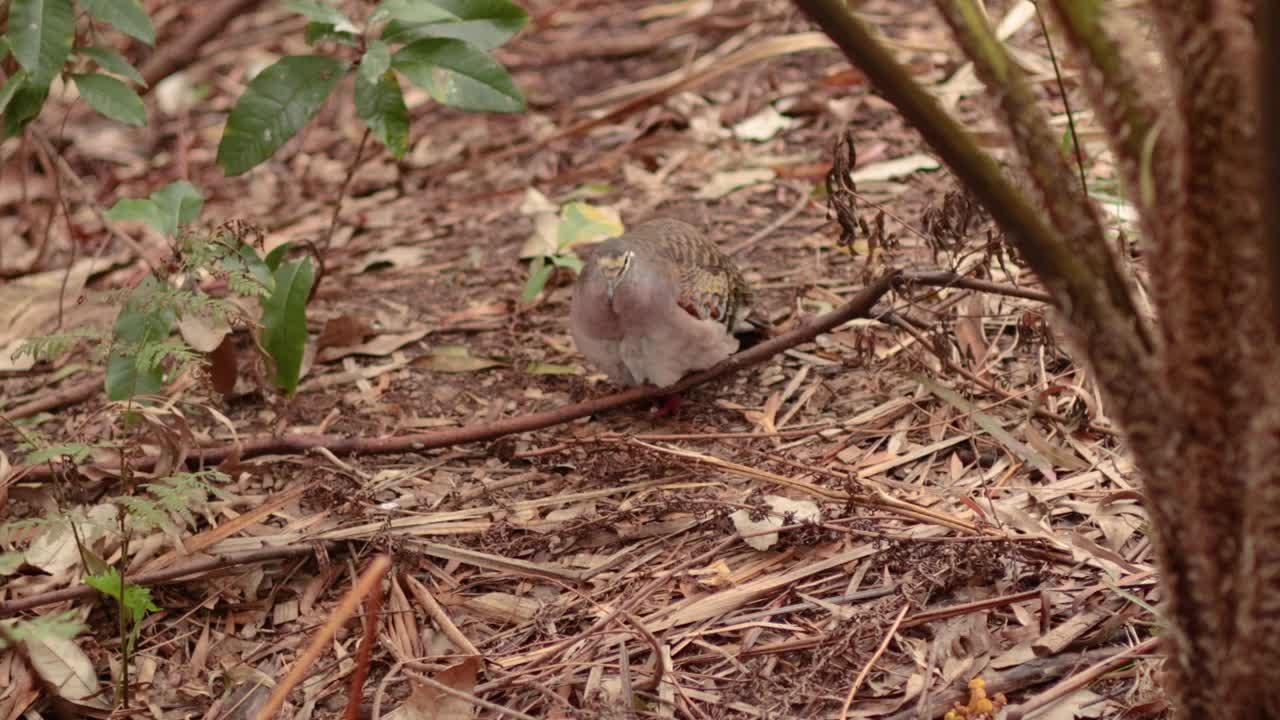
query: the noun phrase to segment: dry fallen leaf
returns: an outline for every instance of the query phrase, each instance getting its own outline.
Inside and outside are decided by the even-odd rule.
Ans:
[[[884,181],[910,175],[918,171],[932,171],[941,167],[940,162],[931,156],[921,153],[911,155],[862,166],[850,173],[853,183]]]
[[[694,196],[698,199],[719,199],[738,189],[770,181],[776,176],[775,170],[767,168],[753,168],[742,170],[716,173]]]
[[[321,350],[332,347],[346,347],[358,344],[374,333],[368,321],[352,315],[341,315],[327,320],[317,340],[317,347]]]
[[[495,367],[505,366],[510,363],[496,359],[472,355],[466,346],[443,346],[434,349],[432,354],[415,360],[414,365],[439,372],[454,373],[472,372]]]
[[[733,126],[733,133],[737,139],[762,142],[770,139],[782,132],[802,122],[781,114],[772,104],[768,104],[754,115],[745,119]]]
[[[101,303],[83,303],[78,306],[76,301],[92,273],[105,271],[125,260],[128,255],[117,255],[105,259],[87,258],[77,261],[68,272],[66,268],[22,276],[0,283],[0,371],[25,370],[33,367],[35,360],[29,353],[15,358],[15,353],[28,338],[52,331],[57,324],[59,312],[59,298],[63,298],[64,329],[79,325],[73,315],[95,307],[105,307],[111,315],[112,307]]]
[[[231,332],[231,327],[225,318],[205,317],[191,312],[178,321],[178,328],[184,341],[198,352],[208,353],[216,349]]]
[[[476,708],[472,703],[425,684],[413,682],[414,689],[402,705],[386,715],[387,720],[469,720],[475,716]],[[469,694],[474,691],[480,660],[476,657],[470,657],[462,662],[438,673],[433,680],[450,688]]]
[[[416,246],[394,246],[367,254],[362,258],[359,272],[363,272],[395,266],[408,268],[417,267],[424,264],[431,254],[425,247]]]
[[[32,667],[47,684],[55,689],[60,697],[81,704],[105,708],[107,703],[98,696],[100,687],[96,672],[90,659],[72,639],[48,636],[39,638],[30,638],[24,641]]]
[[[763,499],[770,509],[758,519],[752,519],[755,511],[744,509],[737,511],[730,516],[737,530],[744,535],[750,535],[782,526],[786,524],[821,520],[821,511],[815,502],[807,500],[793,500],[782,496],[768,495]],[[766,550],[776,544],[779,538],[776,532],[748,536],[743,539],[750,547],[761,551]]]
[[[318,362],[329,362],[352,355],[376,356],[381,357],[389,355],[395,351],[426,336],[429,332],[428,328],[423,327],[403,333],[379,335],[359,344],[346,346],[326,347],[318,351],[316,358]]]

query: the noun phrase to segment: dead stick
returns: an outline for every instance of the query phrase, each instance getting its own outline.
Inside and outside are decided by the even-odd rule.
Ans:
[[[219,555],[130,577],[131,584],[146,586],[170,582],[190,576],[239,565],[266,561],[288,557],[302,556],[314,553],[318,547],[314,544],[267,547],[244,552]],[[79,599],[93,595],[99,591],[87,585],[78,586],[40,594],[0,604],[0,617],[8,617],[20,612],[68,600]]]
[[[878,300],[890,290],[898,273],[891,272],[874,281],[843,306],[796,329],[765,341],[732,356],[708,369],[688,376],[670,387],[640,386],[600,398],[547,411],[455,429],[388,437],[369,438],[313,434],[251,437],[240,443],[201,448],[192,452],[187,462],[209,465],[233,456],[242,459],[265,454],[296,452],[322,448],[337,454],[386,454],[429,450],[494,439],[509,435],[543,429],[620,407],[677,393],[766,360],[783,351],[811,340],[856,318],[867,316]],[[27,479],[37,479],[48,476],[50,471],[47,465],[25,468]],[[155,459],[143,458],[135,463],[134,470],[151,469]]]
[[[1003,672],[983,674],[989,696],[999,693],[1007,694],[1060,677],[1083,664],[1109,658],[1126,649],[1110,647],[1083,652],[1030,660]],[[965,686],[946,690],[923,707],[910,707],[888,716],[882,716],[882,720],[919,720],[923,718],[941,718],[957,704],[965,704],[970,695],[969,689]]]
[[[377,587],[365,598],[366,610],[364,620],[364,632],[357,652],[356,665],[351,678],[348,702],[344,715],[344,720],[356,720],[360,719],[364,684],[368,676],[372,647],[377,641],[377,630],[384,593],[381,587]]]
[[[97,375],[81,382],[66,386],[28,402],[17,406],[3,414],[11,420],[29,417],[44,412],[75,404],[86,400],[104,387],[102,375]]]
[[[255,716],[255,720],[269,720],[275,717],[294,688],[306,677],[314,663],[327,648],[330,642],[340,628],[354,613],[364,599],[371,593],[380,590],[380,582],[392,563],[387,555],[379,555],[372,560],[355,585],[332,612],[329,619],[316,633],[304,651],[296,660],[291,670],[275,687],[264,706]]]
[[[1046,292],[964,276],[950,271],[909,271],[902,274],[900,282],[904,284],[916,284],[940,287],[952,287],[975,290],[994,294],[1052,303],[1052,299]]]
[[[1030,713],[1045,707],[1059,700],[1072,692],[1086,686],[1118,666],[1130,662],[1133,657],[1153,651],[1161,641],[1161,637],[1152,637],[1122,652],[1100,661],[1076,675],[1070,677],[1029,699],[1024,703],[1008,710],[1008,720],[1020,720]]]

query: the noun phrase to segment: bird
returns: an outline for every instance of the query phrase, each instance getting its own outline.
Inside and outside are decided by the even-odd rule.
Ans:
[[[600,243],[583,266],[576,281],[570,309],[570,331],[578,351],[617,384],[671,386],[688,373],[709,368],[739,350],[739,341],[735,333],[752,331],[754,325],[748,320],[753,294],[733,261],[699,230],[683,221],[660,217],[634,226],[623,234]]]

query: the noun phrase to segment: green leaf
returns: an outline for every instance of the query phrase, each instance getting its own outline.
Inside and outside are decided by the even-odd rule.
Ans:
[[[307,257],[280,265],[275,274],[275,287],[272,295],[262,300],[263,347],[274,361],[276,368],[274,384],[290,396],[295,392],[300,378],[300,373],[307,336],[306,315],[306,303],[314,280],[311,259]]]
[[[361,59],[359,67],[360,76],[364,78],[368,83],[373,84],[389,69],[391,60],[388,46],[380,40],[373,40]]]
[[[557,229],[557,248],[563,250],[579,244],[597,241],[623,234],[624,228],[615,215],[587,203],[574,201],[562,207],[560,222]]]
[[[579,258],[574,255],[568,254],[557,254],[550,257],[551,262],[557,267],[566,268],[570,269],[576,274],[580,273],[583,266],[583,262]]]
[[[16,573],[18,569],[25,560],[23,553],[0,553],[0,575],[8,575]]]
[[[162,287],[150,273],[130,294],[117,318],[113,331],[113,337],[121,346],[112,350],[108,360],[106,375],[106,390],[109,398],[114,401],[125,400],[140,395],[155,393],[163,386],[163,367],[139,367],[137,351],[140,346],[162,342],[170,333],[175,317],[171,309],[148,307],[147,299]]]
[[[28,76],[27,70],[20,69],[11,76],[0,91],[0,114],[4,113],[10,102],[21,88],[25,86]]]
[[[359,36],[353,33],[337,31],[332,24],[308,22],[305,29],[305,40],[307,44],[313,46],[321,42],[333,42],[352,47],[359,47]]]
[[[94,61],[103,70],[123,77],[145,87],[147,83],[139,71],[120,54],[111,48],[93,46],[76,48],[77,53]]]
[[[336,58],[311,55],[285,57],[256,75],[231,112],[217,151],[217,162],[228,175],[238,175],[256,166],[270,157],[308,122],[328,97],[348,67],[347,63]]]
[[[235,253],[223,257],[220,263],[223,269],[231,274],[238,274],[246,276],[261,286],[263,290],[258,297],[268,297],[274,290],[274,268],[269,268],[253,247],[247,244],[239,243]]]
[[[66,458],[73,464],[81,464],[90,458],[93,446],[82,443],[65,443],[65,444],[43,447],[28,453],[25,459],[26,463],[30,465],[42,464],[52,460]]]
[[[532,261],[530,268],[530,274],[520,299],[521,303],[528,304],[532,302],[542,290],[555,269],[554,265],[547,262],[545,256],[539,256]]]
[[[190,224],[198,217],[203,206],[204,196],[192,185],[186,181],[175,181],[150,194],[150,198],[156,205],[165,224],[161,231],[168,236],[177,236],[179,226]]]
[[[62,69],[70,53],[75,32],[73,7],[70,0],[13,0],[8,19],[9,39],[13,55],[22,67],[30,73],[33,86],[47,86]]]
[[[146,223],[161,233],[165,232],[166,223],[164,214],[153,200],[137,198],[126,198],[118,201],[107,213],[107,217],[114,222],[127,221],[138,221]]]
[[[80,4],[93,18],[110,24],[119,30],[149,45],[155,45],[155,31],[151,20],[142,5],[136,0],[78,0]]]
[[[110,76],[99,74],[73,74],[72,77],[82,97],[99,113],[113,120],[137,127],[146,126],[146,112],[144,104],[136,92],[122,81]]]
[[[292,242],[287,241],[272,250],[266,257],[264,263],[266,268],[273,273],[278,269],[280,264],[291,248]]]
[[[4,137],[11,137],[18,134],[33,120],[38,116],[42,109],[48,94],[49,86],[34,87],[29,80],[17,89],[4,112]]]
[[[125,581],[114,567],[107,567],[102,573],[86,576],[84,582],[119,604],[123,593],[122,610],[128,614],[130,627],[137,626],[148,614],[161,610],[151,599],[149,588]]]
[[[409,129],[409,115],[399,83],[394,74],[387,71],[373,84],[360,74],[355,81],[355,103],[358,114],[366,123],[375,136],[399,159],[406,153]]]
[[[412,83],[426,90],[439,102],[468,110],[504,112],[518,112],[525,109],[525,100],[502,65],[482,51],[457,39],[423,39],[398,50],[392,58],[393,67],[404,74]]]
[[[456,21],[457,17],[434,2],[427,0],[382,0],[369,17],[371,23],[380,22],[387,19],[398,20],[411,23],[425,23],[448,22]]]
[[[529,16],[522,8],[508,0],[384,0],[374,14],[377,18],[380,12],[392,18],[382,34],[384,40],[394,43],[408,43],[427,38],[452,38],[465,41],[482,50],[491,50],[501,45],[527,24]]]
[[[359,33],[360,29],[353,23],[349,17],[335,7],[320,3],[301,0],[288,0],[281,4],[287,9],[302,15],[312,22],[319,24],[332,26],[337,32],[352,33]]]
[[[38,116],[42,109],[48,94],[49,86],[33,87],[29,81],[18,88],[8,105],[4,113],[4,137],[11,137],[18,134],[33,120]]]
[[[538,362],[532,362],[523,368],[526,373],[537,375],[565,375],[577,373],[577,368],[573,366]]]

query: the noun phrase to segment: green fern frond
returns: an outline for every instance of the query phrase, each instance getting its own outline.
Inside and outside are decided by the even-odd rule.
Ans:
[[[89,328],[81,328],[58,333],[30,338],[21,345],[15,353],[15,357],[30,355],[36,360],[47,360],[51,361],[67,353],[82,341],[91,339],[101,341],[104,336],[100,330]]]
[[[8,641],[21,642],[30,639],[45,639],[49,638],[72,639],[88,628],[79,619],[76,610],[67,610],[54,614],[34,617],[28,620],[11,620],[3,622],[6,632],[0,635],[0,652],[8,648]]]
[[[52,516],[28,518],[0,524],[0,544],[9,545],[32,538],[45,532],[54,530],[65,525],[66,517],[60,514],[53,514]]]
[[[243,271],[233,271],[227,274],[228,289],[241,296],[262,298],[270,295],[270,289],[247,272]]]
[[[178,369],[199,360],[200,356],[189,346],[179,340],[166,340],[162,342],[150,343],[143,343],[137,346],[134,355],[136,365],[140,370],[151,371],[158,369],[167,361],[171,361]]]
[[[40,464],[53,460],[68,460],[73,464],[78,465],[88,459],[95,446],[90,444],[73,442],[37,448],[30,451],[26,458],[26,462],[31,465]]]
[[[229,476],[216,470],[209,469],[196,472],[178,472],[141,487],[149,496],[132,496],[119,499],[121,503],[140,529],[149,530],[172,525],[170,518],[174,515],[181,517],[189,526],[194,525],[195,520],[191,510],[205,506],[207,496],[211,494],[222,499],[231,499],[231,496],[215,484],[230,482]]]

